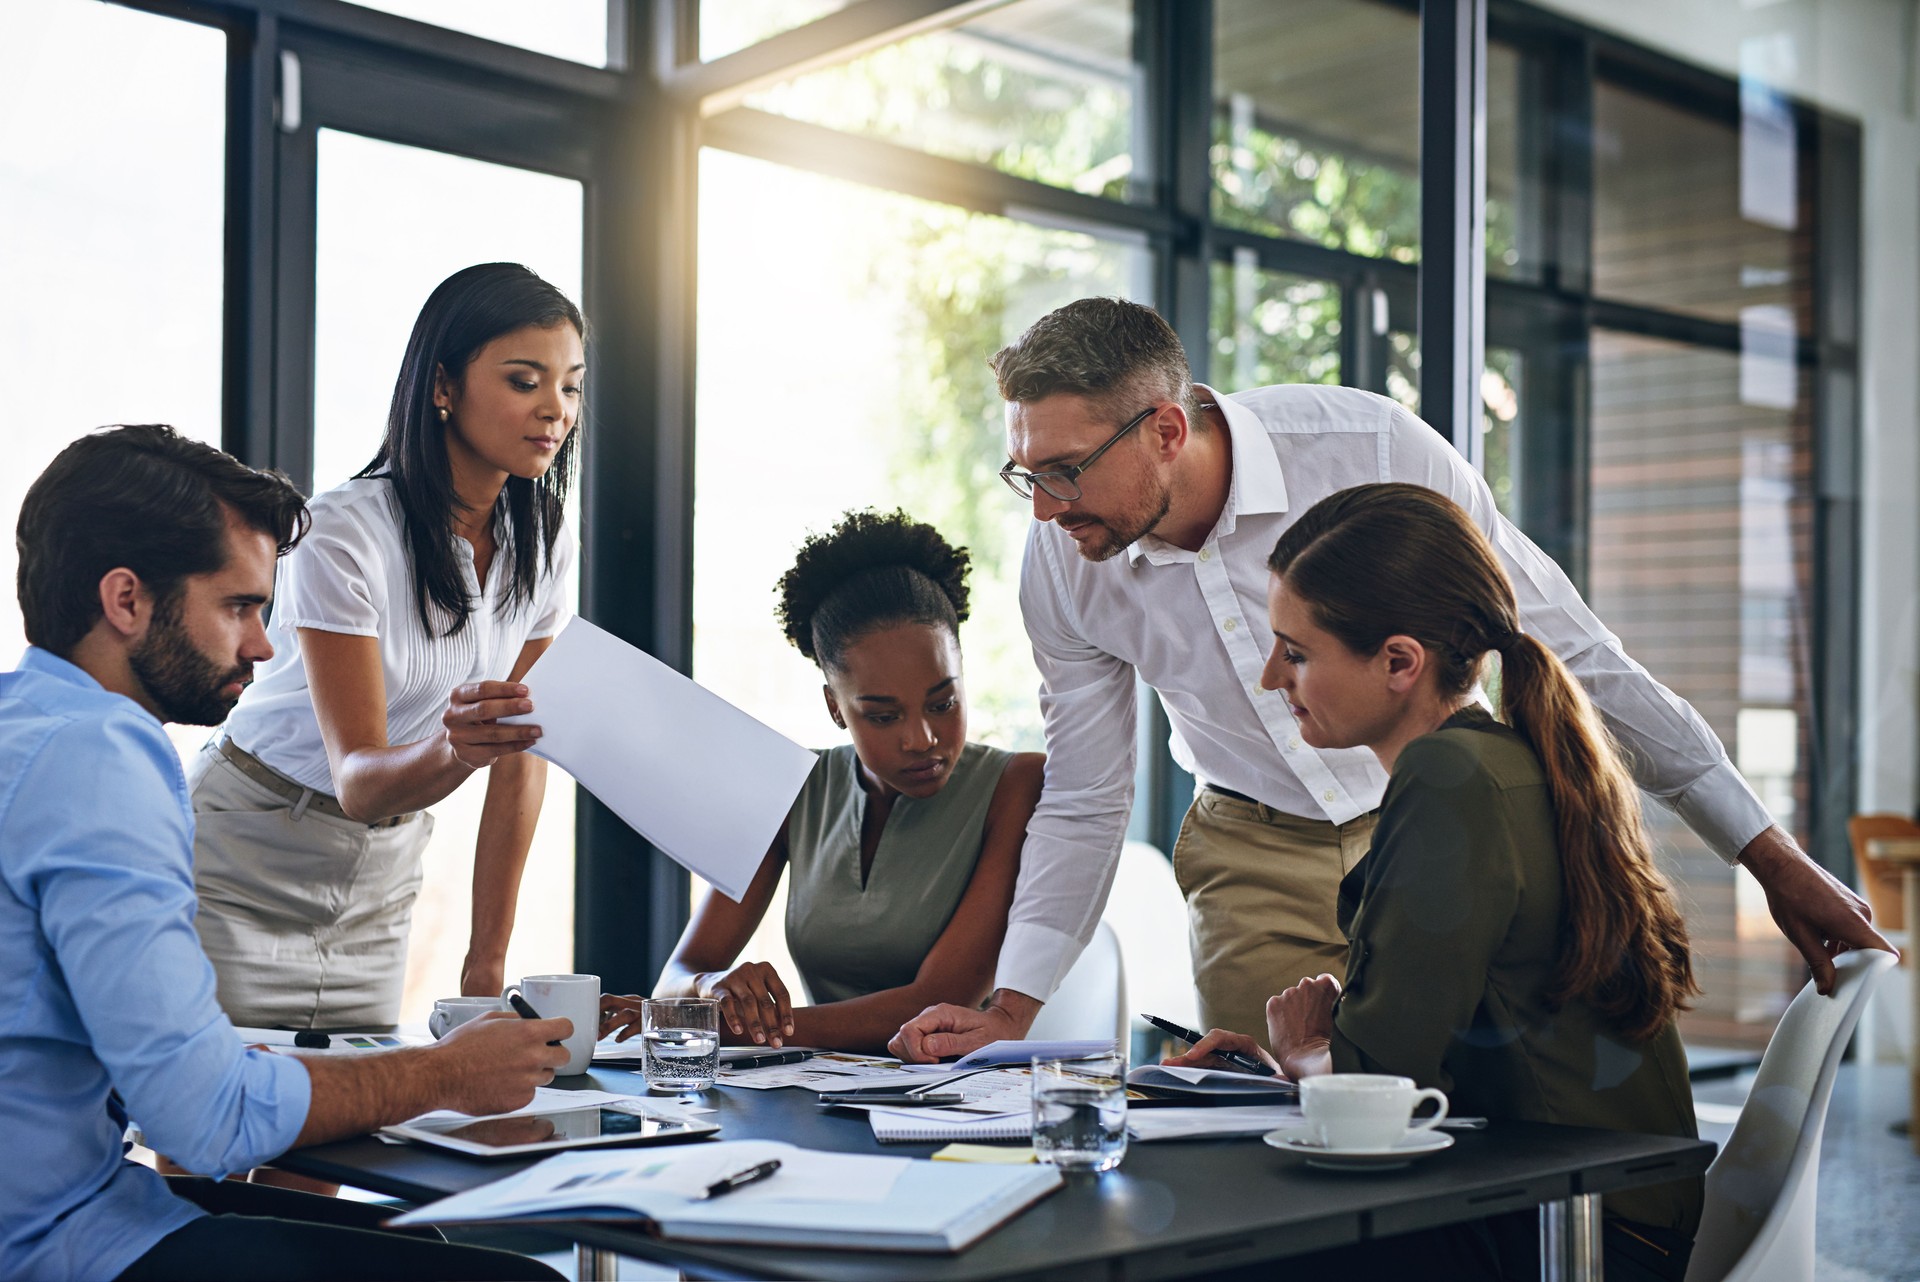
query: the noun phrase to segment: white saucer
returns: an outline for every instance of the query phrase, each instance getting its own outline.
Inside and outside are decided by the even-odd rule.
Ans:
[[[1442,1151],[1453,1146],[1454,1136],[1441,1131],[1427,1130],[1411,1132],[1393,1146],[1382,1148],[1329,1149],[1318,1140],[1296,1128],[1283,1128],[1266,1133],[1262,1138],[1269,1146],[1306,1156],[1308,1165],[1325,1169],[1348,1170],[1384,1170],[1405,1167],[1418,1158]]]

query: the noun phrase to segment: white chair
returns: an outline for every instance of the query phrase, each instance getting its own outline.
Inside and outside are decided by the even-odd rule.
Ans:
[[[1027,1037],[1036,1040],[1079,1040],[1112,1039],[1124,1050],[1127,1044],[1129,1026],[1126,999],[1126,973],[1119,942],[1112,928],[1103,921],[1098,924],[1095,935],[1041,1011]]]
[[[1199,1009],[1187,939],[1187,908],[1167,857],[1153,844],[1129,840],[1124,846],[1102,918],[1117,934],[1129,982],[1128,1015],[1148,1013],[1192,1027],[1199,1025]]]
[[[1687,1282],[1814,1282],[1815,1206],[1819,1157],[1826,1113],[1841,1057],[1875,980],[1896,963],[1892,953],[1856,950],[1837,957],[1834,995],[1821,998],[1810,983],[1792,1000],[1771,1038],[1732,1136],[1707,1172],[1704,1214],[1686,1277]]]

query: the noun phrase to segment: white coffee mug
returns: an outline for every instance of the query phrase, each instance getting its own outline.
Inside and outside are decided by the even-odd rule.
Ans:
[[[1309,1076],[1299,1082],[1299,1095],[1304,1117],[1319,1143],[1330,1149],[1383,1149],[1392,1147],[1410,1132],[1431,1129],[1448,1115],[1448,1099],[1439,1089],[1418,1089],[1412,1079],[1398,1076],[1350,1073]],[[1420,1102],[1430,1098],[1439,1106],[1435,1115],[1414,1120],[1411,1115]]]
[[[569,1055],[567,1062],[556,1070],[557,1076],[587,1072],[598,1036],[601,988],[600,976],[585,974],[528,975],[502,992],[503,1000],[516,989],[537,1015],[543,1018],[567,1018],[573,1022],[573,1032],[562,1042]]]
[[[437,999],[428,1021],[428,1028],[433,1038],[441,1038],[453,1029],[486,1013],[507,1009],[505,1003],[499,999],[481,996],[461,996]]]

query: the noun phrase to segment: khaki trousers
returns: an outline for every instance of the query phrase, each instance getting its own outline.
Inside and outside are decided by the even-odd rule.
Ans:
[[[1370,814],[1340,825],[1291,815],[1203,788],[1185,816],[1172,858],[1176,880],[1187,902],[1192,957],[1203,1028],[1225,1028],[1266,1040],[1266,999],[1303,979],[1325,972],[1343,978],[1348,945],[1337,924],[1338,883],[1367,852],[1375,818]]]

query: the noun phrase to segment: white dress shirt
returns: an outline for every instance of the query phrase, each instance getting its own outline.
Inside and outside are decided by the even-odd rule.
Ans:
[[[474,606],[464,628],[454,636],[429,635],[420,620],[399,502],[387,478],[353,479],[312,499],[310,533],[279,563],[268,638],[277,652],[246,691],[226,723],[227,737],[281,774],[319,792],[337,796],[296,633],[301,628],[377,638],[385,687],[388,744],[397,746],[425,739],[438,725],[452,689],[469,681],[506,680],[527,641],[555,635],[570,614],[568,595],[576,552],[573,536],[563,528],[554,548],[552,569],[541,573],[533,596],[503,614],[498,607],[512,573],[512,549],[504,543],[494,557],[484,591],[477,581],[470,543],[459,537],[452,543]]]
[[[1773,822],[1700,715],[1626,655],[1556,564],[1499,513],[1486,483],[1437,432],[1392,400],[1349,388],[1281,384],[1225,397],[1202,388],[1219,406],[1231,434],[1232,482],[1220,520],[1196,553],[1149,536],[1104,562],[1086,562],[1057,524],[1036,521],[1029,534],[1021,576],[1021,606],[1039,671],[1048,755],[1044,792],[1031,820],[995,984],[1044,999],[1051,994],[1093,932],[1112,882],[1131,808],[1135,760],[1135,674],[1158,691],[1171,723],[1170,752],[1192,774],[1293,815],[1344,823],[1377,808],[1387,776],[1367,749],[1316,750],[1302,740],[1285,697],[1258,684],[1272,643],[1266,601],[1269,555],[1291,521],[1328,495],[1362,483],[1411,481],[1459,502],[1488,536],[1515,588],[1523,628],[1554,650],[1583,684],[1628,755],[1640,786],[1667,804],[1728,862]]]

